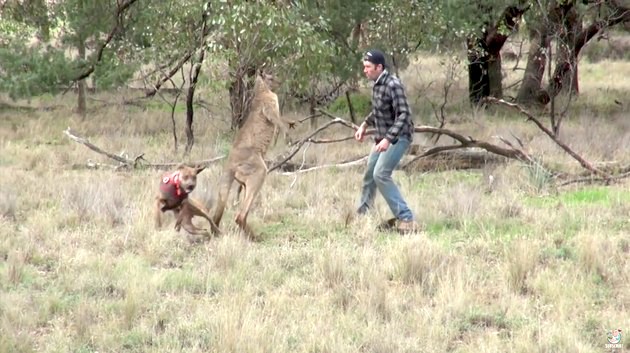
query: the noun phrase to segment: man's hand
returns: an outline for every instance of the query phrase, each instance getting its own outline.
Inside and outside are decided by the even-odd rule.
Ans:
[[[390,145],[390,141],[384,138],[377,144],[375,148],[377,152],[384,152],[387,150]]]
[[[361,124],[355,133],[354,138],[358,141],[362,142],[364,138],[366,130],[367,130],[367,125],[363,123],[364,124]]]

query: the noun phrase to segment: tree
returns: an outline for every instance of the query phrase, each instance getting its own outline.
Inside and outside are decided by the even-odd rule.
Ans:
[[[579,93],[578,76],[578,57],[581,50],[588,41],[603,30],[621,23],[630,23],[630,7],[622,5],[620,1],[614,0],[593,2],[586,0],[579,2],[572,0],[552,0],[545,4],[539,3],[533,14],[537,15],[538,19],[531,21],[530,34],[530,52],[523,81],[517,97],[517,101],[524,104],[540,103],[545,105],[562,91],[566,90],[574,94]],[[546,65],[551,58],[552,46],[556,42],[556,58],[555,67],[546,88],[542,87],[542,80]]]
[[[478,31],[472,32],[467,39],[467,53],[469,64],[469,98],[472,104],[478,104],[485,97],[491,96],[501,99],[503,95],[502,80],[501,50],[510,34],[516,30],[523,14],[529,10],[529,5],[511,5],[504,7],[497,20],[486,18]],[[493,13],[485,9],[483,4],[476,13]]]
[[[310,80],[315,79],[330,67],[330,63],[323,59],[332,56],[332,51],[328,41],[319,35],[313,22],[306,21],[296,6],[288,6],[271,1],[234,1],[216,4],[216,12],[211,21],[215,26],[212,37],[206,48],[211,54],[227,62],[227,86],[229,93],[232,115],[231,120],[233,129],[240,128],[247,116],[253,81],[257,69],[265,67],[286,82],[298,88],[306,86]],[[317,24],[321,29],[329,26],[323,16]]]
[[[126,11],[138,0],[103,1],[93,0],[67,0],[56,2],[46,2],[38,0],[20,2],[16,1],[2,10],[20,15],[13,15],[13,22],[24,26],[22,31],[13,31],[5,44],[0,50],[0,55],[3,59],[0,78],[0,90],[7,91],[13,98],[34,96],[43,93],[55,93],[67,88],[70,83],[79,81],[78,110],[81,114],[85,114],[85,90],[84,79],[97,72],[103,76],[106,83],[109,72],[96,70],[105,61],[115,61],[116,57],[105,53],[105,47],[114,45],[116,36],[122,29]],[[28,39],[34,36],[42,40],[35,45],[27,47]],[[56,32],[54,42],[46,42],[52,29]],[[95,47],[91,54],[87,55],[88,42],[94,43]],[[76,51],[76,57],[64,55],[69,48]],[[120,77],[121,71],[114,73],[113,77]],[[132,74],[127,70],[128,75],[122,81]]]

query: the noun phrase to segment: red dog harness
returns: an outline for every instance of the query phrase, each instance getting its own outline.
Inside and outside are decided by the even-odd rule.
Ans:
[[[180,187],[180,172],[176,171],[170,175],[164,176],[160,185],[160,190],[165,196],[168,195],[167,201],[168,205],[166,206],[171,206],[179,203],[184,200],[188,196],[187,192]]]

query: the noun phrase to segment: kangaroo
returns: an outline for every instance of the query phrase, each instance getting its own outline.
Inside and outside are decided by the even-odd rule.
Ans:
[[[239,195],[241,189],[245,192],[238,211],[235,217],[235,221],[243,232],[252,240],[256,239],[256,235],[247,224],[247,217],[254,201],[261,189],[267,175],[268,170],[264,157],[278,129],[287,136],[288,128],[293,128],[295,123],[286,121],[281,118],[277,95],[272,91],[277,83],[273,75],[262,73],[256,76],[253,92],[253,96],[249,113],[244,124],[236,135],[219,183],[219,193],[213,217],[213,223],[219,227],[231,188],[235,180],[239,185]]]

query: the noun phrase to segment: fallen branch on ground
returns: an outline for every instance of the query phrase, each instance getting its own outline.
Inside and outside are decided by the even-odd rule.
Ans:
[[[609,177],[609,178],[594,177],[590,177],[580,178],[569,180],[559,184],[560,187],[566,186],[574,184],[587,184],[600,183],[609,184],[612,180],[618,181],[630,177],[630,172],[626,172],[619,175]]]
[[[401,168],[407,172],[423,172],[453,170],[479,169],[488,165],[495,164],[505,163],[511,159],[497,155],[478,148],[462,148],[458,145],[449,145],[441,149],[433,148],[430,153],[425,152],[403,164]]]
[[[511,148],[504,148],[484,141],[480,141],[468,136],[467,137],[451,130],[447,129],[428,126],[419,126],[414,128],[414,133],[429,133],[447,135],[460,143],[457,145],[435,147],[416,157],[404,165],[403,169],[408,168],[410,164],[419,159],[447,150],[476,147],[507,158],[520,160],[529,163],[536,163],[533,159],[521,149]],[[332,120],[310,133],[305,137],[293,144],[293,148],[284,159],[272,166],[267,172],[270,172],[278,168],[295,156],[304,144],[308,142],[327,143],[338,142],[353,139],[353,136],[342,137],[342,138],[326,140],[327,139],[317,140],[313,139],[314,136],[331,126],[336,124],[340,124],[356,131],[359,126],[332,114],[322,109],[316,110],[326,116],[332,119]],[[369,136],[375,133],[374,128],[366,131],[365,136]]]
[[[595,174],[599,175],[605,179],[609,179],[612,177],[610,174],[606,173],[595,167],[585,159],[575,152],[567,145],[558,138],[552,131],[547,128],[537,119],[533,115],[517,104],[508,102],[502,99],[498,99],[493,97],[486,97],[485,100],[491,103],[501,104],[517,110],[527,117],[527,121],[531,121],[542,131],[547,135],[559,146],[572,157],[579,162],[581,166]]]
[[[167,170],[177,166],[183,162],[154,163],[150,163],[144,158],[144,154],[139,155],[133,159],[131,159],[108,152],[93,144],[88,140],[73,133],[69,127],[63,132],[67,137],[74,141],[82,144],[94,151],[120,163],[115,169],[130,168],[134,169],[139,168],[147,168],[161,170]],[[225,156],[221,156],[210,159],[190,162],[186,164],[202,166],[200,165],[208,166],[215,162],[216,162],[225,158]],[[99,165],[101,164],[95,163],[90,161],[89,165]]]

